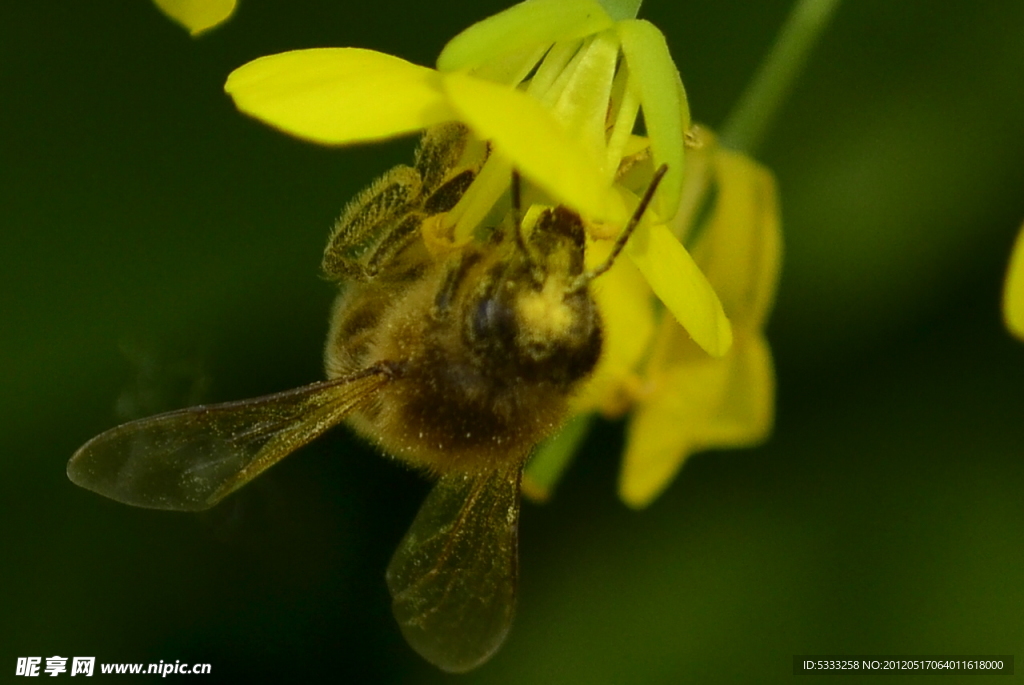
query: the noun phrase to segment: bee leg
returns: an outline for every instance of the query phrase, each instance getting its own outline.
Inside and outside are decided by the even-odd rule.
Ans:
[[[411,211],[396,222],[392,227],[381,233],[380,240],[366,253],[361,261],[363,270],[363,277],[367,280],[375,279],[382,273],[403,274],[408,270],[401,268],[403,251],[418,239],[423,221],[430,216],[446,212],[455,206],[475,178],[475,171],[463,170],[446,181],[431,195],[426,199],[422,211]]]
[[[428,196],[424,204],[424,210],[427,215],[434,215],[450,211],[461,199],[476,177],[476,171],[465,169],[444,181],[441,185]]]
[[[367,254],[363,266],[367,280],[373,280],[383,273],[403,273],[401,269],[397,268],[402,252],[420,237],[420,229],[422,222],[426,217],[421,212],[409,212],[390,228]]]
[[[466,278],[470,268],[480,260],[481,256],[478,252],[464,252],[455,262],[449,265],[435,298],[431,313],[432,318],[436,321],[443,321],[449,314],[458,289]]]
[[[444,183],[447,176],[459,163],[466,148],[469,131],[463,124],[452,122],[432,127],[423,134],[419,147],[416,152],[414,164],[422,179],[425,193],[432,194]]]
[[[402,219],[421,195],[422,181],[418,171],[408,166],[400,165],[393,168],[348,204],[333,229],[323,256],[322,267],[328,277],[334,279],[368,280],[373,277],[366,266],[396,227],[400,227]]]

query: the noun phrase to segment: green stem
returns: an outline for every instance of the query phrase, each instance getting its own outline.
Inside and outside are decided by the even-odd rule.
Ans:
[[[798,0],[779,33],[774,44],[723,126],[721,137],[722,145],[751,154],[757,148],[806,62],[809,55],[841,0]]]

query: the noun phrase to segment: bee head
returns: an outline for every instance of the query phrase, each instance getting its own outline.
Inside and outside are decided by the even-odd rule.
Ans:
[[[490,286],[479,290],[469,321],[469,337],[492,365],[517,377],[533,380],[549,380],[562,384],[578,381],[588,374],[596,364],[601,350],[601,325],[596,305],[587,288],[576,286],[583,272],[585,239],[582,222],[578,215],[562,206],[542,212],[527,242],[520,236],[511,257],[494,266]]]
[[[515,229],[513,233],[515,248],[511,255],[492,264],[481,288],[476,291],[471,301],[465,338],[486,365],[497,373],[527,380],[550,381],[567,387],[581,380],[593,370],[601,353],[602,333],[598,310],[589,290],[589,283],[610,269],[638,225],[667,169],[664,164],[658,168],[632,216],[618,237],[604,263],[585,272],[584,261],[586,239],[582,220],[578,214],[563,206],[544,210],[538,218],[527,241],[520,218],[520,176],[515,171],[512,176],[511,199]]]

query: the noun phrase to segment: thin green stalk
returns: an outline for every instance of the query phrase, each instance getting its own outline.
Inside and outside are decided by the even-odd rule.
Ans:
[[[798,0],[779,33],[773,46],[731,113],[722,129],[721,140],[723,145],[750,154],[758,147],[806,62],[809,55],[841,0]]]

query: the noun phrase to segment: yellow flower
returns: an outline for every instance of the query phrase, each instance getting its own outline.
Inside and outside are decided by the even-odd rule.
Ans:
[[[1013,335],[1024,341],[1024,227],[1023,225],[1014,245],[1006,278],[1005,284],[1003,304],[1004,319],[1007,327]]]
[[[627,255],[657,296],[702,349],[716,357],[724,356],[732,343],[732,330],[713,288],[662,218],[676,215],[682,189],[685,132],[689,126],[689,112],[682,84],[661,33],[650,23],[629,17],[639,3],[623,8],[608,0],[529,0],[476,24],[454,38],[442,51],[435,71],[389,55],[355,48],[330,48],[294,51],[260,58],[233,71],[224,86],[240,110],[288,133],[322,144],[339,145],[386,139],[452,121],[463,121],[479,140],[488,141],[493,152],[459,203],[444,217],[442,225],[423,227],[456,246],[468,241],[502,197],[507,198],[513,168],[529,183],[525,195],[532,203],[563,204],[581,214],[593,240],[595,255],[615,238],[638,202],[638,188],[620,183],[621,166],[643,159],[648,170],[664,164],[668,170],[648,212],[627,247]],[[639,151],[633,133],[641,110],[648,137]]]
[[[619,488],[621,498],[632,507],[645,507],[666,487],[689,455],[703,449],[752,445],[768,437],[773,422],[774,374],[764,328],[774,297],[781,261],[781,235],[774,179],[766,169],[738,153],[718,147],[708,133],[699,132],[696,149],[688,155],[682,206],[671,224],[674,233],[691,245],[694,258],[717,292],[732,323],[735,341],[727,354],[715,359],[701,351],[671,316],[655,322],[657,311],[651,293],[626,263],[616,265],[595,288],[607,329],[606,351],[592,379],[577,400],[568,429],[541,448],[528,467],[524,479],[524,492],[538,499],[545,499],[584,435],[593,411],[613,418],[631,411]],[[708,217],[692,228],[700,218],[702,202],[714,198]]]
[[[549,492],[597,412],[611,417],[633,412],[619,492],[627,504],[644,506],[666,486],[688,455],[701,449],[752,444],[769,434],[773,416],[774,376],[763,328],[774,297],[781,247],[774,183],[770,173],[743,156],[718,147],[710,135],[694,132],[690,154],[683,156],[690,119],[685,92],[662,35],[652,24],[632,18],[639,3],[624,8],[593,0],[529,0],[474,25],[448,42],[433,70],[378,52],[354,48],[301,50],[260,58],[233,71],[224,87],[240,110],[284,131],[321,144],[342,145],[390,138],[458,120],[493,151],[457,205],[439,220],[423,225],[428,244],[456,247],[474,238],[481,226],[497,225],[506,211],[513,168],[526,180],[528,204],[564,204],[583,216],[589,236],[586,259],[592,267],[602,262],[660,166],[668,169],[646,214],[613,268],[592,283],[605,328],[604,352],[595,374],[574,402],[574,417],[563,432],[540,449],[528,467],[522,484],[526,493],[540,498]],[[634,133],[642,111],[645,137]]]
[[[194,37],[219,25],[230,18],[236,8],[237,0],[153,0],[155,5],[167,16],[185,28]]]

